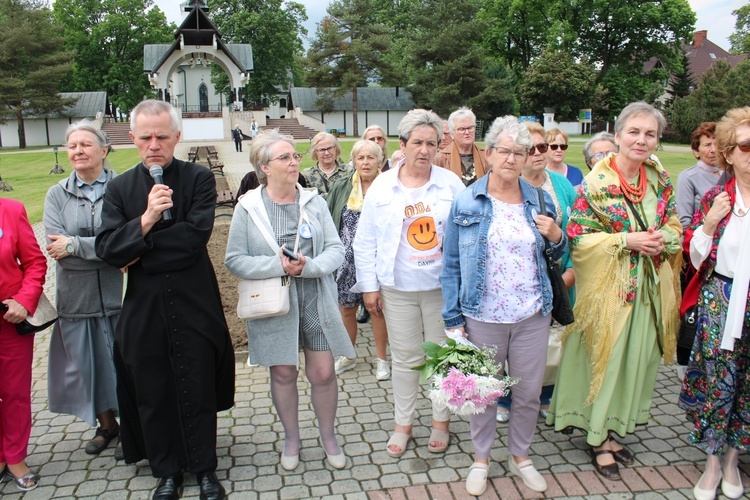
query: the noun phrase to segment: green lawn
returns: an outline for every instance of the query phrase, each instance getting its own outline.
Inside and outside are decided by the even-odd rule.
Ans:
[[[70,167],[65,151],[59,152],[59,162],[66,171],[63,175],[48,175],[54,164],[54,154],[50,152],[13,153],[4,151],[0,153],[0,176],[15,189],[10,192],[0,192],[0,196],[22,201],[25,205],[32,223],[42,220],[44,199],[48,188],[70,173]],[[677,152],[657,151],[658,156],[674,180],[680,171],[695,164],[695,160],[691,152]],[[118,172],[123,172],[140,161],[136,148],[116,149],[108,158],[109,164]],[[587,172],[581,150],[583,143],[573,141],[567,155],[566,161]],[[303,170],[315,164],[307,153],[310,142],[300,141],[297,145],[297,151],[304,154],[301,166]],[[340,141],[342,152],[341,157],[344,162],[349,161],[354,141]],[[398,141],[391,139],[389,143],[389,151],[391,153],[399,148]]]
[[[12,153],[0,153],[0,176],[14,188],[12,192],[0,192],[0,196],[18,200],[25,204],[31,223],[35,223],[42,220],[44,201],[48,188],[70,174],[71,170],[66,151],[62,151],[58,156],[60,164],[65,170],[65,174],[49,175],[50,170],[54,167],[54,154],[50,152]],[[115,150],[108,158],[109,163],[115,171],[121,172],[131,167],[141,161],[136,148]]]

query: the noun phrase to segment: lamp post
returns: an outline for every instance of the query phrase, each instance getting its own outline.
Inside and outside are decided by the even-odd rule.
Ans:
[[[60,174],[64,173],[64,169],[59,165],[58,160],[58,147],[56,146],[52,148],[55,155],[55,164],[54,166],[49,173],[50,174]]]

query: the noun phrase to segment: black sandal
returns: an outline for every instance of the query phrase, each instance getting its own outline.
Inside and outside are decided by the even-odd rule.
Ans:
[[[97,455],[106,449],[111,440],[119,435],[119,424],[115,423],[112,429],[107,429],[97,428],[94,439],[88,442],[85,448],[85,453],[92,455]],[[98,436],[104,439],[100,441],[96,439]]]
[[[593,448],[589,448],[588,453],[592,459],[591,463],[599,474],[605,478],[611,480],[621,480],[621,478],[618,465],[614,458],[612,451],[608,450],[601,450],[597,451]],[[598,463],[597,457],[606,454],[613,455],[613,464],[602,465]]]

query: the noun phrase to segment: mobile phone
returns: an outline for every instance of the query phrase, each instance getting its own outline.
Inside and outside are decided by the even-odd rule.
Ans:
[[[282,247],[282,251],[284,255],[285,255],[291,259],[297,261],[298,259],[298,255],[293,252],[293,251],[286,247]]]
[[[9,308],[8,307],[5,303],[0,302],[0,312],[3,312],[8,311]]]

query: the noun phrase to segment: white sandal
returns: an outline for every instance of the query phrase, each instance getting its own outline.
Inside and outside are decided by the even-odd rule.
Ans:
[[[466,490],[469,495],[476,496],[482,495],[486,489],[489,469],[489,465],[481,462],[474,462],[470,468],[466,481]]]

